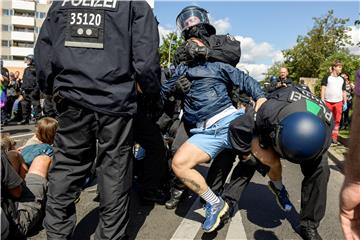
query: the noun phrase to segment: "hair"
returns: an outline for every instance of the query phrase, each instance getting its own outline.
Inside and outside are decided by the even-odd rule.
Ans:
[[[337,66],[341,65],[342,66],[343,65],[341,61],[340,60],[337,60],[333,61],[333,62],[331,66],[332,70],[333,69]]]
[[[53,144],[57,128],[58,128],[58,122],[56,119],[49,117],[45,117],[39,120],[38,120],[36,125],[37,129],[35,134],[36,136],[41,142],[49,144]]]
[[[0,135],[1,137],[1,150],[4,150],[6,152],[14,149],[16,144],[16,141],[15,141],[11,138],[9,134],[2,134]]]
[[[348,80],[350,80],[350,75],[348,73],[344,72],[342,72],[341,75],[343,74],[346,75]]]

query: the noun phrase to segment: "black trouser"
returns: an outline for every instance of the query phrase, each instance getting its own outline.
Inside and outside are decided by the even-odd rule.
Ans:
[[[328,157],[327,153],[325,153],[315,161],[309,161],[305,164],[301,164],[301,168],[304,178],[302,182],[301,195],[301,201],[300,224],[303,226],[310,226],[316,228],[318,227],[320,222],[325,215],[327,196],[327,187],[330,174],[328,163]]]
[[[95,234],[95,239],[120,239],[125,236],[125,231],[129,221],[129,192],[132,182],[132,157],[133,135],[133,119],[129,116],[109,116],[69,104],[57,107],[59,114],[59,126],[55,139],[54,148],[55,154],[53,163],[49,171],[49,182],[48,199],[44,224],[48,239],[70,239],[76,223],[75,205],[74,201],[83,185],[85,178],[90,173],[93,162],[97,156],[97,180],[100,199],[99,214],[99,222]],[[96,157],[96,140],[98,140],[98,154]]]
[[[167,176],[168,171],[168,167],[167,162],[165,156],[165,147],[162,135],[159,126],[154,121],[150,119],[140,110],[136,115],[134,119],[134,127],[135,141],[141,145],[145,150],[145,157],[143,160],[143,172],[139,179],[141,186],[141,191],[150,191],[160,189],[164,180]]]
[[[208,172],[207,178],[206,180],[210,188],[215,192],[220,195],[229,203],[234,206],[239,202],[241,195],[253,176],[255,171],[255,167],[244,163],[240,161],[236,166],[233,171],[231,175],[229,183],[225,183],[228,176],[231,170],[236,158],[236,154],[232,150],[228,150],[228,149],[223,151],[214,159]]]
[[[57,117],[57,113],[55,107],[55,103],[54,103],[52,95],[45,95],[43,109],[43,113],[45,117],[51,117],[55,118]]]
[[[33,105],[34,113],[34,117],[37,118],[39,117],[37,116],[41,113],[40,98],[40,91],[38,90],[25,90],[22,92],[23,98],[23,99],[21,102],[23,118],[23,120],[30,120],[31,118],[31,105]]]

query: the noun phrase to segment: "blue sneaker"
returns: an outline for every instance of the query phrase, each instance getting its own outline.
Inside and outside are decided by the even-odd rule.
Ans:
[[[288,197],[288,193],[285,188],[285,186],[283,186],[281,190],[278,190],[275,186],[270,180],[269,182],[269,188],[273,193],[276,197],[276,200],[278,204],[283,211],[287,212],[291,211],[292,207],[292,205]]]
[[[202,226],[203,230],[206,232],[211,232],[215,230],[219,225],[221,221],[221,217],[225,215],[229,209],[229,207],[227,203],[221,198],[220,197],[220,202],[211,206],[209,203],[206,203],[205,208],[205,218],[206,218]]]

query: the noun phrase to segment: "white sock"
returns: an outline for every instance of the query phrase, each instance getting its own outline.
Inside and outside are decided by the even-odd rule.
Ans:
[[[220,198],[217,196],[215,194],[209,187],[208,190],[202,194],[200,194],[200,197],[204,199],[205,201],[211,205],[212,205],[216,204],[220,202]]]
[[[282,181],[283,180],[279,180],[277,181],[271,181],[278,190],[281,190],[283,186]]]

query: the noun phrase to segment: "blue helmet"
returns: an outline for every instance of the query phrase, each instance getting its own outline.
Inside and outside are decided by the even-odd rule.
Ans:
[[[277,152],[285,158],[294,163],[299,163],[316,158],[322,153],[324,148],[327,144],[327,138],[328,136],[325,123],[320,118],[309,112],[295,112],[290,114],[281,120],[275,132],[274,147]]]
[[[278,80],[279,79],[275,76],[271,76],[270,79],[270,83],[277,82]]]

